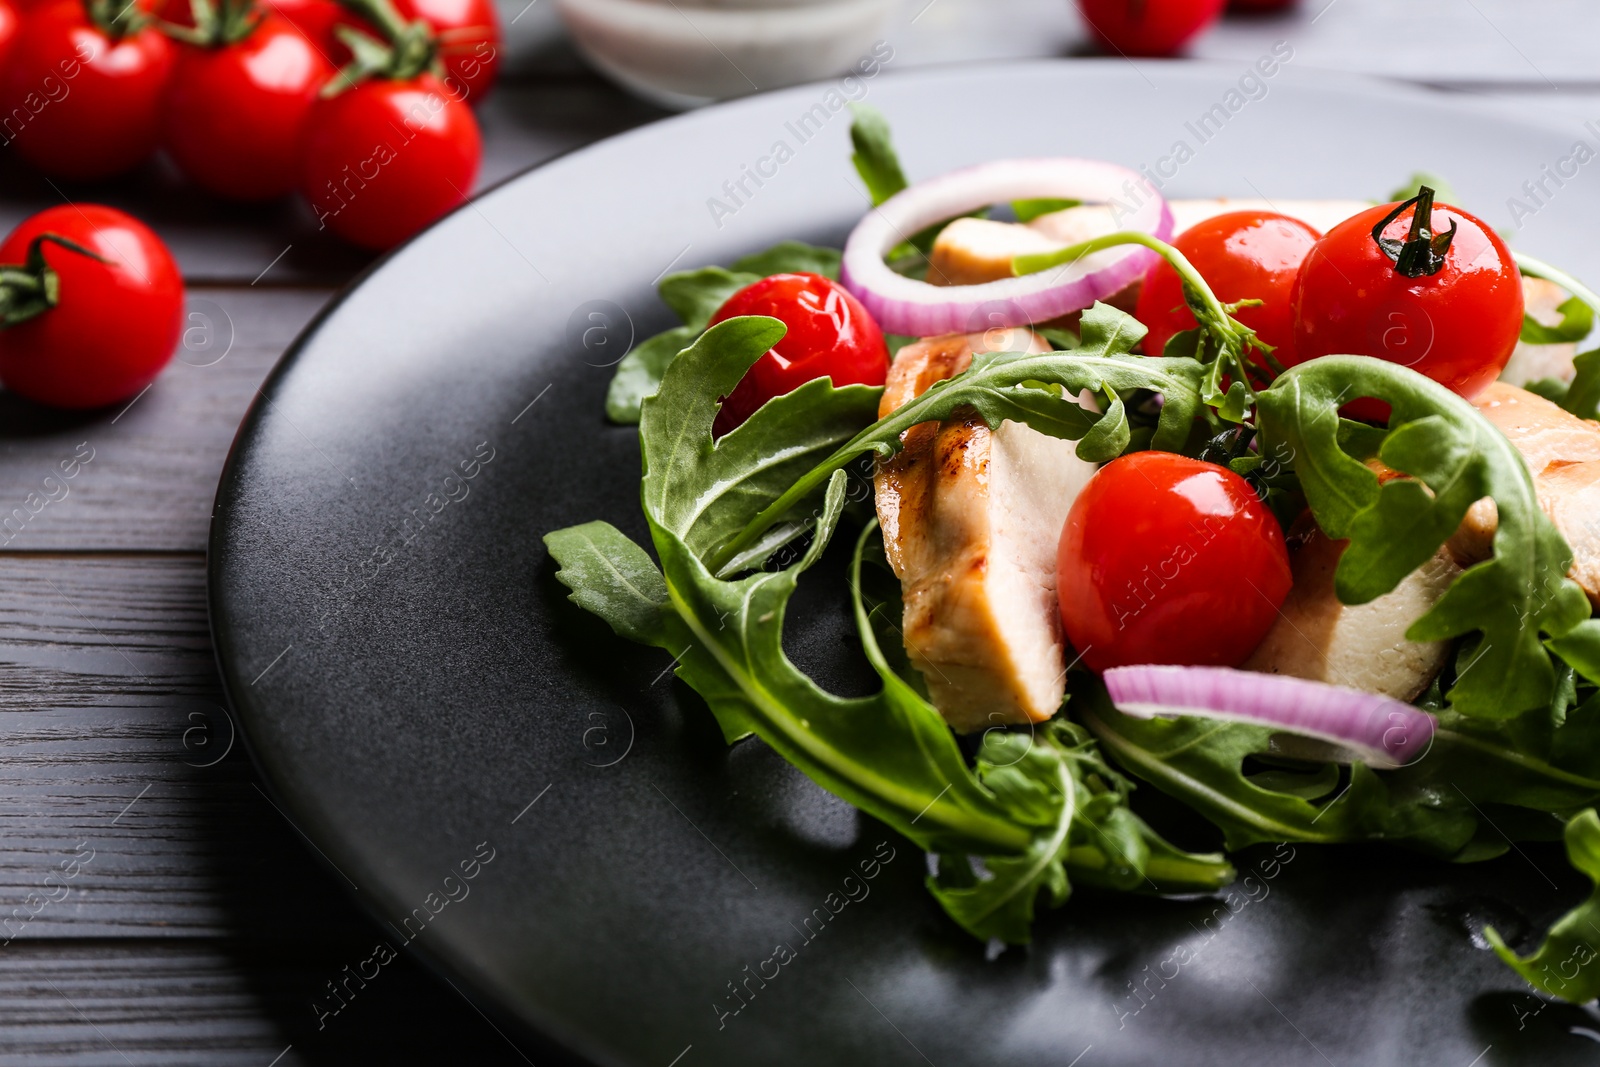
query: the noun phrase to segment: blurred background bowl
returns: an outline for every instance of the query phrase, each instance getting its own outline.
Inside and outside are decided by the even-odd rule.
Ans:
[[[576,45],[598,69],[629,90],[664,107],[684,109],[753,92],[803,83],[842,73],[871,52],[897,0],[558,0],[559,10]]]

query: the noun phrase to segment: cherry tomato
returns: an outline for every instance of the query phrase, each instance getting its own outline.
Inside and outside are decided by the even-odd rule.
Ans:
[[[172,50],[166,37],[148,26],[114,41],[91,21],[82,0],[58,0],[30,11],[12,49],[11,61],[0,80],[0,98],[5,116],[29,116],[10,135],[19,154],[48,174],[74,180],[91,180],[113,176],[137,165],[150,156],[159,142],[162,104],[172,63]]]
[[[335,70],[293,26],[277,15],[268,15],[245,39],[216,49],[180,45],[167,106],[165,146],[174,160],[197,185],[218,196],[247,201],[277,198],[292,192],[298,186],[300,146],[305,127],[319,91]]]
[[[1226,468],[1171,453],[1146,451],[1114,459],[1095,474],[1074,502],[1062,531],[1058,551],[1058,592],[1065,633],[1086,664],[1096,670],[1132,664],[1236,666],[1247,658],[1269,631],[1292,583],[1288,552],[1278,522],[1244,479]]]
[[[1286,349],[1294,343],[1292,291],[1301,262],[1321,234],[1299,220],[1264,209],[1229,212],[1200,222],[1178,235],[1171,243],[1193,264],[1223,304],[1247,298],[1262,299],[1263,306],[1239,309],[1235,317],[1275,349],[1274,356],[1283,362]],[[1196,326],[1195,318],[1184,302],[1179,275],[1165,260],[1159,260],[1146,275],[1134,314],[1149,330],[1143,348],[1148,355],[1160,355],[1170,336]]]
[[[0,244],[0,264],[25,264],[32,240],[45,233],[62,236],[100,255],[104,262],[47,240],[41,246],[44,259],[59,277],[59,303],[24,322],[0,330],[0,381],[9,389],[38,403],[84,410],[128,400],[145,388],[171,359],[179,341],[183,323],[184,288],[177,265],[161,240],[138,220],[112,208],[87,203],[53,207],[26,220]]]
[[[266,0],[272,10],[286,19],[312,44],[322,53],[324,58],[333,66],[341,66],[350,59],[349,49],[336,37],[335,28],[340,25],[356,25],[375,37],[379,36],[331,0]]]
[[[1290,354],[1294,363],[1334,353],[1369,355],[1409,366],[1469,399],[1501,373],[1515,348],[1524,318],[1521,276],[1506,246],[1493,229],[1471,215],[1447,205],[1435,205],[1431,213],[1431,232],[1441,234],[1455,224],[1458,228],[1435,272],[1409,276],[1373,238],[1372,229],[1398,206],[1381,204],[1338,224],[1317,242],[1302,265],[1294,287],[1295,343]],[[1415,208],[1407,208],[1381,231],[1386,239],[1404,240],[1412,226]],[[1385,418],[1387,407],[1364,400],[1349,408],[1354,417]]]
[[[1225,0],[1078,0],[1079,10],[1097,43],[1106,51],[1124,55],[1158,57],[1175,55],[1185,44],[1219,18]]]
[[[1297,0],[1229,0],[1228,7],[1230,11],[1248,14],[1258,14],[1288,10],[1296,5]]]
[[[496,77],[501,49],[501,34],[498,17],[492,0],[394,0],[396,10],[407,20],[422,18],[433,28],[438,36],[439,56],[444,65],[446,85],[459,97],[475,103],[487,92]]]
[[[20,17],[18,8],[5,0],[0,0],[0,73],[5,69],[15,40],[20,30]]]
[[[380,79],[364,82],[335,96],[318,100],[312,111],[303,148],[302,188],[322,224],[354,243],[380,251],[400,243],[464,201],[473,186],[481,156],[481,138],[472,110],[430,73],[405,81]]]
[[[830,377],[836,388],[851,384],[884,385],[890,357],[881,330],[863,306],[846,290],[822,275],[803,272],[773,275],[745,287],[729,298],[710,320],[711,326],[739,315],[766,315],[781,320],[789,330],[773,349],[757,360],[723,403],[714,422],[713,432],[717,437],[732,430],[770,400],[816,378]]]

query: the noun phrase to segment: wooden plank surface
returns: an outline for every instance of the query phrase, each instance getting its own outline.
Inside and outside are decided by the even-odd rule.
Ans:
[[[0,227],[62,199],[112,201],[151,221],[176,250],[192,288],[189,343],[177,363],[131,409],[85,417],[44,413],[0,392],[0,837],[0,1064],[166,1064],[529,1063],[488,1020],[415,962],[405,959],[319,1028],[314,1004],[345,965],[364,958],[380,934],[260,791],[223,711],[206,631],[202,554],[213,489],[237,422],[278,355],[329,296],[371,258],[333,242],[293,203],[247,211],[198,198],[158,161],[132,180],[98,188],[57,187],[0,158]],[[1244,63],[1281,38],[1294,44],[1297,64],[1391,76],[1473,92],[1512,114],[1558,115],[1576,124],[1600,114],[1600,75],[1589,56],[1599,19],[1590,0],[1307,0],[1300,11],[1278,18],[1229,21],[1196,44],[1196,56]],[[556,29],[552,0],[506,0],[508,81],[482,110],[486,152],[481,186],[568,149],[661,115],[589,74]],[[1082,54],[1087,38],[1069,0],[905,0],[884,34],[896,47],[895,67],[1009,57]],[[546,1050],[528,1048],[532,1063],[561,1062]]]

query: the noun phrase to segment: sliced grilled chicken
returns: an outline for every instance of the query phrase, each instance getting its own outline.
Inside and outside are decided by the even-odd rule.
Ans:
[[[1520,387],[1549,377],[1569,384],[1576,373],[1572,361],[1578,350],[1578,343],[1534,344],[1519,341],[1500,379]],[[1562,317],[1557,309],[1570,295],[1565,291],[1547,280],[1523,277],[1525,312],[1547,326],[1558,325]]]
[[[1574,561],[1569,575],[1596,605],[1600,607],[1600,424],[1575,416],[1550,401],[1504,382],[1493,382],[1473,400],[1475,407],[1509,439],[1522,455],[1534,477],[1539,502],[1573,550]],[[1498,517],[1493,501],[1486,499],[1475,503],[1447,547],[1463,567],[1490,557]]]
[[[1077,458],[1074,445],[1009,421],[991,431],[975,413],[938,423],[923,423],[906,432],[904,450],[880,465],[875,478],[877,506],[889,562],[903,583],[903,638],[909,657],[925,679],[932,701],[954,729],[967,732],[1005,724],[1043,721],[1057,712],[1064,693],[1065,664],[1056,590],[1056,556],[1058,536],[1074,498],[1097,468]],[[929,338],[901,349],[890,371],[879,413],[888,414],[936,383],[968,368],[975,350],[1044,351],[1049,347],[1030,330],[1013,330]]]
[[[1382,694],[1409,702],[1423,692],[1444,664],[1450,651],[1448,642],[1417,643],[1404,638],[1407,628],[1435,604],[1461,569],[1445,550],[1405,578],[1393,591],[1364,605],[1342,605],[1334,592],[1334,572],[1347,542],[1332,540],[1314,529],[1292,553],[1293,586],[1273,627],[1242,669],[1309,679]]]

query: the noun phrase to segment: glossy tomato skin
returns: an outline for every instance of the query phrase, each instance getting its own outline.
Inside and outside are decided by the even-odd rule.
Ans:
[[[266,6],[289,22],[335,67],[342,65],[350,59],[349,49],[337,38],[335,31],[338,25],[356,25],[376,38],[376,32],[362,24],[331,0],[267,0]]]
[[[385,250],[407,239],[465,200],[475,180],[481,156],[481,138],[473,112],[430,73],[405,81],[372,79],[330,98],[319,99],[312,110],[303,147],[302,189],[321,223],[351,242],[376,250]]]
[[[174,160],[195,183],[217,196],[244,201],[273,199],[290,193],[298,186],[301,140],[317,94],[335,70],[294,27],[278,15],[268,15],[244,40],[212,50],[181,44],[167,104],[165,146]]]
[[[4,0],[0,0],[0,75],[6,70],[12,48],[20,31],[21,16],[18,7]]]
[[[1494,230],[1474,217],[1448,205],[1435,205],[1432,222],[1436,233],[1448,230],[1453,219],[1460,225],[1439,273],[1412,278],[1402,275],[1372,239],[1371,230],[1395,205],[1375,206],[1335,226],[1313,247],[1301,268],[1294,287],[1295,341],[1291,364],[1330,354],[1368,355],[1409,366],[1463,396],[1472,397],[1501,373],[1515,348],[1524,319],[1521,277],[1505,244]],[[1386,237],[1404,237],[1412,222],[1409,210],[1383,230]],[[1364,401],[1351,406],[1356,417],[1380,418],[1387,408]]]
[[[1274,355],[1282,362],[1294,339],[1292,293],[1300,265],[1321,234],[1303,222],[1265,209],[1229,212],[1199,222],[1176,237],[1172,243],[1193,264],[1223,304],[1248,298],[1263,299],[1263,306],[1239,309],[1235,317],[1275,349]],[[1148,355],[1159,355],[1172,335],[1197,326],[1193,314],[1185,304],[1179,275],[1165,260],[1158,260],[1144,279],[1134,315],[1149,329],[1143,348]]]
[[[1244,661],[1269,631],[1292,582],[1285,540],[1277,521],[1244,479],[1226,468],[1170,453],[1145,451],[1115,459],[1099,470],[1075,500],[1061,534],[1058,552],[1058,593],[1065,633],[1086,664],[1096,671],[1132,664],[1235,666]]]
[[[66,237],[103,256],[105,263],[47,242],[42,253],[60,278],[59,303],[31,319],[0,331],[0,380],[6,388],[36,402],[62,408],[91,409],[129,400],[155,379],[176,350],[183,324],[184,289],[178,267],[160,239],[139,221],[114,209],[88,203],[51,208],[25,221],[0,244],[0,263],[23,264],[32,238],[47,232]]]
[[[1220,16],[1225,0],[1079,0],[1079,11],[1097,43],[1106,51],[1127,56],[1161,57],[1174,55]]]
[[[428,22],[439,36],[439,56],[444,66],[446,84],[457,96],[475,105],[489,89],[497,74],[501,49],[501,30],[493,0],[394,0],[397,11],[407,20],[421,18]]]
[[[766,402],[818,377],[830,377],[835,387],[856,384],[880,386],[885,382],[890,357],[880,328],[857,299],[832,280],[811,272],[772,275],[736,292],[711,318],[710,326],[737,316],[762,315],[780,319],[789,330],[773,349],[757,360],[723,403],[714,422],[713,433],[719,437],[743,422]]]
[[[29,118],[18,126],[8,126],[17,153],[51,176],[84,181],[106,178],[133,168],[150,156],[160,141],[161,109],[172,64],[172,49],[167,39],[149,26],[114,42],[90,22],[80,0],[57,0],[30,11],[14,44],[9,64],[0,80],[0,101],[8,122],[20,111]]]

